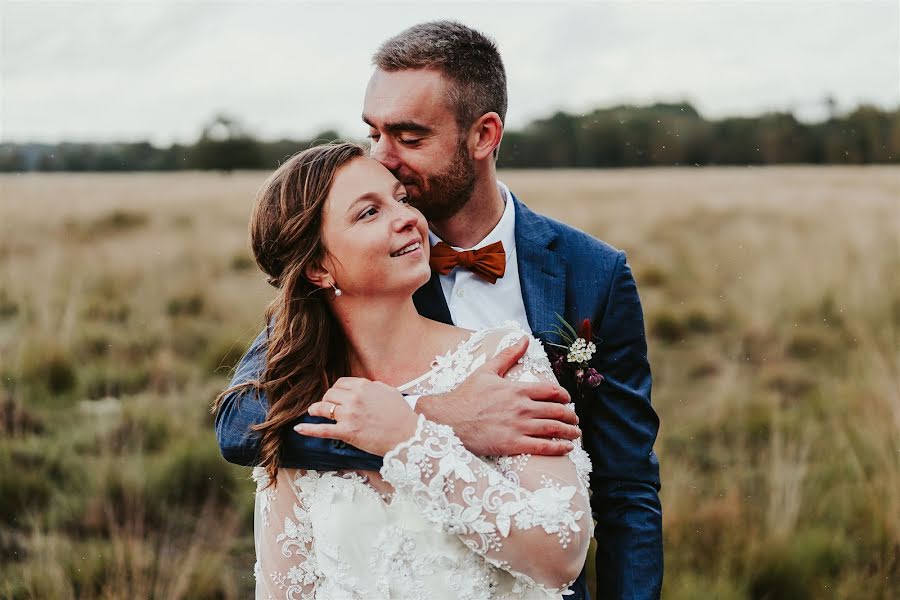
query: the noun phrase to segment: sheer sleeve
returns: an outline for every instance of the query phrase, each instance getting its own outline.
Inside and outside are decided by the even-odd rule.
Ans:
[[[252,473],[257,484],[254,515],[254,538],[257,560],[254,571],[256,582],[256,600],[288,599],[293,600],[314,600],[320,578],[318,572],[313,544],[313,533],[306,501],[298,480],[317,476],[314,471],[300,471],[292,469],[280,469],[277,478],[277,485],[267,486],[269,479],[264,469],[257,467]]]
[[[590,462],[579,441],[570,455],[559,457],[531,456],[527,455],[482,459],[469,452],[455,435],[451,427],[432,422],[420,416],[416,434],[385,455],[381,475],[399,492],[411,495],[425,518],[441,527],[443,531],[459,536],[469,548],[527,585],[536,585],[557,594],[566,590],[582,570],[590,539],[591,525],[587,479],[590,469]],[[505,377],[522,381],[555,380],[540,342],[532,338],[527,354]],[[519,330],[508,330],[486,337],[481,347],[494,355],[526,333]]]

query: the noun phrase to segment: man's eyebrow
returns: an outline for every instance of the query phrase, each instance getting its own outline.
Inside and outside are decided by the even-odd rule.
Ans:
[[[390,134],[396,134],[404,132],[423,134],[429,134],[433,132],[432,128],[414,121],[401,121],[394,123],[386,123],[379,129]],[[371,127],[378,129],[364,114],[362,118],[365,123]]]

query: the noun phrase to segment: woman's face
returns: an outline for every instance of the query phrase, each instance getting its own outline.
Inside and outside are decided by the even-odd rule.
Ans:
[[[338,169],[324,207],[323,222],[323,239],[327,254],[323,264],[345,296],[408,296],[430,279],[428,231],[426,221],[420,212],[408,204],[406,189],[379,161],[366,157],[359,157]]]

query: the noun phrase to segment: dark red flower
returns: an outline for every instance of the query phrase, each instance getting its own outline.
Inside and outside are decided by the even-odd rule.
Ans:
[[[604,379],[602,375],[598,373],[595,369],[589,368],[587,371],[587,376],[586,380],[588,385],[591,387],[597,387]]]
[[[593,338],[591,325],[589,319],[585,318],[582,323],[580,329],[579,333],[579,337],[584,339],[588,342],[592,342]]]

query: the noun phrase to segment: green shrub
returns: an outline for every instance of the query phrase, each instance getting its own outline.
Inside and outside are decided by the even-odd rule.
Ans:
[[[24,561],[28,556],[28,551],[21,534],[9,528],[0,528],[0,564],[9,564]]]
[[[150,220],[146,214],[120,209],[116,209],[92,222],[95,229],[108,230],[126,230],[145,225]]]
[[[692,379],[701,379],[718,375],[721,371],[721,366],[718,361],[711,359],[704,359],[691,366],[688,372],[688,376]]]
[[[27,518],[29,514],[38,512],[47,506],[53,493],[53,481],[48,472],[40,468],[41,464],[32,464],[22,455],[14,455],[8,449],[0,445],[0,523],[7,526],[22,528],[28,525]]]
[[[827,358],[839,348],[840,342],[829,332],[819,327],[808,326],[796,329],[788,341],[785,350],[788,356],[799,360],[810,361],[814,359],[820,359]]]
[[[22,362],[22,379],[24,383],[44,389],[52,395],[63,395],[73,390],[77,382],[76,367],[74,359],[64,349],[52,345],[48,346],[34,345],[27,349]]]
[[[207,438],[179,440],[167,449],[152,472],[147,474],[147,501],[150,508],[160,514],[168,514],[175,510],[188,515],[206,503],[225,504],[230,502],[236,493],[247,490],[237,476],[237,469],[223,460],[211,432]]]
[[[192,216],[188,214],[177,214],[172,217],[170,221],[172,226],[178,229],[191,229],[194,225],[194,220]]]
[[[668,280],[668,276],[664,269],[658,265],[652,264],[635,270],[635,277],[641,288],[648,287],[659,287],[664,285]]]
[[[19,304],[10,298],[7,291],[3,289],[0,289],[0,320],[9,319],[16,316],[19,312]]]
[[[669,600],[746,600],[746,596],[743,590],[737,587],[736,583],[724,578],[714,579],[709,575],[687,571],[679,571],[676,577],[665,577],[662,598]]]
[[[210,343],[204,364],[206,373],[226,376],[231,372],[238,363],[246,350],[246,344],[235,338],[224,338],[217,343],[211,345]]]
[[[181,322],[173,333],[171,344],[172,349],[178,357],[194,362],[198,360],[203,361],[208,351],[211,333],[208,325],[195,320]]]
[[[231,270],[238,272],[249,270],[255,266],[255,261],[245,253],[239,253],[232,256],[230,263]]]
[[[773,542],[759,551],[759,558],[751,570],[749,588],[751,598],[761,600],[801,600],[821,598],[826,584],[837,576],[850,557],[850,552],[846,542],[841,535],[822,529],[813,529],[796,533],[789,541]]]
[[[24,407],[21,402],[17,401],[13,395],[0,390],[0,434],[10,437],[32,434],[38,434],[43,432],[45,428],[42,420]]]
[[[131,307],[125,300],[113,297],[107,297],[103,298],[90,298],[86,302],[81,315],[87,320],[102,321],[121,324],[127,322],[131,313]]]
[[[170,298],[166,305],[166,311],[168,315],[173,317],[186,316],[197,316],[203,312],[205,304],[205,299],[201,292],[192,292]]]
[[[74,537],[96,536],[107,537],[122,527],[149,527],[155,524],[148,520],[145,500],[146,484],[144,480],[143,463],[127,456],[114,461],[94,460],[91,473],[79,482],[71,497],[57,502],[52,513],[57,527]]]
[[[682,322],[676,314],[666,309],[662,309],[650,317],[650,330],[652,335],[663,342],[670,343],[678,342],[685,337],[686,331]]]
[[[129,366],[125,365],[108,363],[101,365],[92,365],[82,369],[83,378],[82,387],[84,395],[89,399],[98,399],[106,397],[120,398],[127,395],[132,395],[147,390],[150,383],[150,375],[145,365],[139,364]]]
[[[715,316],[708,310],[698,307],[692,307],[686,313],[684,317],[684,326],[685,330],[692,333],[703,334],[709,333],[715,330],[718,324]]]
[[[762,373],[762,381],[766,387],[787,397],[795,399],[808,395],[817,388],[817,379],[806,370],[795,363],[772,365]]]
[[[121,209],[115,209],[94,219],[84,220],[77,220],[71,217],[63,222],[63,232],[67,237],[81,241],[89,241],[100,236],[127,232],[146,225],[150,222],[147,214]]]
[[[127,407],[122,416],[122,422],[102,439],[107,447],[115,453],[154,452],[162,450],[172,438],[172,429],[171,416],[164,411],[142,410],[132,407]]]

